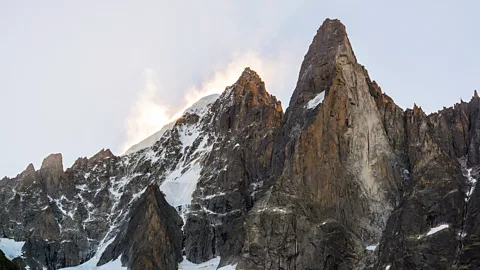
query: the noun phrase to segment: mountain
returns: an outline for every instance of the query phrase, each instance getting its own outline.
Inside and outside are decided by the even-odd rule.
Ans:
[[[470,100],[428,115],[418,106],[405,110],[396,105],[369,76],[367,70],[358,63],[343,24],[338,20],[327,19],[318,30],[305,56],[289,106],[284,114],[279,101],[267,91],[259,75],[249,68],[245,69],[235,84],[228,86],[220,96],[210,96],[201,100],[179,118],[121,156],[115,156],[108,150],[102,150],[91,158],[79,158],[72,167],[64,170],[60,153],[47,156],[39,170],[30,165],[15,178],[0,180],[0,225],[2,232],[0,247],[16,265],[33,269],[218,269],[365,269],[480,269],[480,220],[477,215],[480,204],[480,191],[476,187],[480,165],[480,99],[476,91]]]
[[[175,122],[173,121],[164,126],[158,131],[153,134],[140,142],[130,147],[125,153],[127,155],[152,146],[157,141],[162,137],[165,132],[172,128]],[[217,94],[211,94],[213,95],[206,96],[202,98],[193,104],[185,110],[182,114],[189,113],[195,113],[199,115],[206,113],[206,108],[220,96]]]

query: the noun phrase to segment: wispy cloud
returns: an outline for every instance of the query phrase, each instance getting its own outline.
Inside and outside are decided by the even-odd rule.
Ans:
[[[128,148],[157,131],[161,127],[168,122],[170,118],[166,107],[160,104],[155,101],[155,96],[157,93],[157,87],[154,81],[154,72],[150,69],[145,69],[144,73],[145,79],[145,87],[140,91],[128,117],[125,122],[126,139],[125,140],[121,147],[122,153],[126,151]]]
[[[212,76],[207,78],[198,86],[192,86],[186,90],[178,93],[184,93],[184,102],[183,106],[178,106],[176,110],[168,106],[168,96],[164,97],[165,105],[156,102],[157,88],[154,82],[154,72],[149,69],[145,69],[145,87],[139,94],[125,123],[126,133],[126,138],[121,148],[123,153],[130,147],[146,138],[162,128],[163,126],[180,117],[183,111],[202,97],[212,94],[219,94],[223,92],[226,87],[235,83],[245,67],[249,67],[256,71],[266,83],[267,87],[272,87],[269,91],[275,94],[282,95],[282,91],[285,87],[285,81],[286,75],[292,70],[291,59],[287,54],[280,54],[274,58],[266,58],[255,52],[252,51],[244,53],[235,53],[230,63],[217,69]]]

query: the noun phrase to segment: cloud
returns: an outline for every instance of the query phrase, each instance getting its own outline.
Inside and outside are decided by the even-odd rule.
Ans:
[[[185,96],[187,107],[199,99],[207,95],[217,93],[222,93],[226,87],[235,83],[238,78],[245,68],[249,67],[258,73],[267,86],[267,90],[271,93],[279,95],[281,99],[288,100],[289,96],[283,99],[285,86],[285,78],[292,76],[287,76],[292,70],[292,68],[296,69],[296,65],[292,65],[292,57],[287,53],[279,53],[275,58],[267,58],[262,56],[256,52],[250,51],[245,53],[235,53],[231,62],[226,66],[214,72],[213,76],[203,82],[200,87],[194,86],[188,89]],[[288,91],[291,92],[292,87]]]
[[[180,117],[184,110],[203,97],[212,94],[221,94],[227,86],[234,84],[245,68],[249,67],[256,71],[265,82],[268,91],[277,95],[283,100],[287,98],[283,93],[288,86],[290,94],[291,89],[285,80],[292,76],[287,76],[296,66],[292,65],[292,57],[285,53],[281,53],[273,58],[262,57],[258,52],[249,51],[244,53],[237,53],[233,54],[232,60],[226,65],[220,67],[215,71],[198,86],[194,85],[183,91],[176,92],[183,93],[184,99],[183,106],[169,106],[168,96],[162,97],[162,100],[166,101],[164,106],[155,101],[155,97],[157,94],[157,88],[154,82],[154,72],[149,69],[145,69],[145,87],[139,94],[129,116],[126,120],[125,126],[126,130],[126,139],[121,148],[123,153],[130,147],[146,138],[159,130],[165,125]]]
[[[128,148],[149,136],[158,130],[169,121],[168,109],[155,101],[155,96],[157,93],[157,87],[154,80],[154,72],[150,69],[146,68],[144,72],[145,80],[144,90],[140,91],[128,117],[125,122],[126,138],[121,148],[123,154]]]

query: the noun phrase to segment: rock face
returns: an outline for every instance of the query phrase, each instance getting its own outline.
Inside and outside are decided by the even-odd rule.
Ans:
[[[250,215],[249,222],[251,228],[244,250],[244,260],[242,264],[245,269],[269,268],[303,269],[322,265],[326,266],[339,264],[349,269],[360,263],[355,250],[379,241],[389,215],[400,199],[399,191],[404,181],[402,171],[407,169],[401,158],[395,154],[383,125],[382,117],[370,92],[372,84],[365,69],[357,63],[343,25],[337,20],[327,20],[318,31],[304,59],[296,88],[285,116],[285,122],[274,147],[274,159],[272,167],[273,185],[267,192],[267,196]],[[269,231],[280,232],[273,235]]]
[[[4,253],[0,250],[0,270],[18,270],[19,268],[14,263],[7,259]]]
[[[185,229],[186,237],[185,248],[187,257],[191,262],[199,263],[217,256],[222,256],[222,264],[232,263],[239,255],[243,246],[244,236],[244,230],[243,225],[246,214],[252,207],[257,198],[256,194],[263,184],[271,158],[275,133],[280,124],[283,113],[280,103],[272,96],[266,92],[264,83],[255,72],[247,67],[234,85],[228,88],[212,106],[213,132],[217,138],[210,152],[204,160],[202,165],[203,169],[193,196],[191,212],[187,215]]]
[[[177,263],[182,261],[182,233],[181,228],[183,224],[182,220],[175,209],[168,204],[157,185],[150,185],[142,196],[132,207],[133,211],[130,212],[128,220],[124,225],[115,239],[107,248],[100,259],[101,265],[122,255],[122,263],[128,265],[130,269],[177,269]]]
[[[49,155],[37,172],[32,165],[13,179],[5,178],[0,181],[0,226],[3,237],[25,242],[22,255],[13,261],[22,268],[39,269],[57,269],[70,266],[89,269],[116,261],[130,269],[176,269],[183,256],[193,263],[200,263],[221,256],[220,266],[233,264],[240,269],[480,269],[480,189],[475,188],[480,173],[480,99],[475,91],[473,99],[428,115],[419,107],[403,110],[371,80],[365,68],[358,63],[343,25],[340,21],[327,19],[319,29],[306,55],[288,108],[284,114],[278,100],[266,91],[264,83],[255,71],[247,67],[237,81],[220,95],[202,99],[178,119],[131,149],[124,156],[115,156],[108,150],[102,150],[91,158],[79,158],[72,167],[64,170],[60,154]]]

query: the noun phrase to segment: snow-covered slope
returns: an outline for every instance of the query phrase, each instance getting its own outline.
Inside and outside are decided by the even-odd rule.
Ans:
[[[164,135],[166,131],[170,130],[174,126],[175,120],[162,127],[161,129],[145,139],[129,148],[124,154],[127,155],[149,147],[150,147]],[[218,94],[213,94],[204,97],[199,100],[192,105],[183,112],[182,115],[186,113],[194,113],[202,117],[208,110],[208,106],[217,100],[219,96]]]
[[[15,241],[12,239],[4,238],[0,238],[0,250],[2,250],[7,258],[11,260],[17,257],[22,256],[22,249],[25,243],[24,241],[20,242]]]
[[[158,131],[153,134],[140,142],[130,147],[124,154],[125,155],[131,154],[151,146],[162,137],[165,132],[173,127],[174,122],[170,122],[170,123],[164,126]]]

